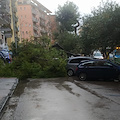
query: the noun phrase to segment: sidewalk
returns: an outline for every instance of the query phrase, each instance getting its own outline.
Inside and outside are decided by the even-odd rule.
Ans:
[[[14,78],[0,78],[0,114],[1,112],[4,107],[4,106],[9,98],[10,98],[14,91],[18,83],[18,79]]]

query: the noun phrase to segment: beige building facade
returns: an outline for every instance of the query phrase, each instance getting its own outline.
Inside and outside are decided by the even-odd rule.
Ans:
[[[24,40],[25,39],[31,40],[29,39],[34,38],[39,38],[41,36],[46,35],[50,37],[51,35],[50,24],[50,20],[49,18],[51,11],[49,10],[44,6],[36,0],[18,0],[18,4],[17,8],[18,14],[19,27],[20,35],[20,41]]]

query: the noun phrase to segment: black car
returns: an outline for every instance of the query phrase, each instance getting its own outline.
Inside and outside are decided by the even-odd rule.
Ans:
[[[76,70],[76,76],[78,76],[80,80],[86,80],[90,78],[101,79],[106,79],[104,80],[112,79],[116,79],[120,80],[120,67],[119,65],[112,62],[108,60],[91,60],[84,62],[78,65],[77,69]]]
[[[77,57],[71,57],[68,59],[67,66],[67,75],[69,76],[73,76],[75,73],[77,65],[79,65],[80,62],[86,60],[86,61],[91,60],[93,59],[90,57],[83,56],[79,56]]]

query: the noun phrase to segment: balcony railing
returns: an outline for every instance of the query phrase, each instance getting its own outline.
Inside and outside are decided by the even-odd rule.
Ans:
[[[0,25],[5,24],[9,23],[7,22],[9,21],[5,20],[1,17],[0,18]]]
[[[6,37],[7,38],[11,38],[12,36],[12,32],[6,32],[4,33]]]

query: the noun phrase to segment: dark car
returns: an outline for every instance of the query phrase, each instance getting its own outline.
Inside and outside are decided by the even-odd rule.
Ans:
[[[77,65],[79,65],[80,62],[86,60],[88,60],[86,61],[93,59],[90,57],[83,56],[79,56],[77,57],[71,57],[68,59],[67,66],[67,75],[69,76],[73,76],[75,73]]]
[[[79,64],[76,70],[76,77],[77,75],[79,79],[82,80],[86,80],[90,78],[101,79],[106,79],[104,80],[113,79],[118,79],[120,82],[120,67],[119,65],[112,62],[108,60],[89,60],[89,61],[81,63],[82,64]]]

